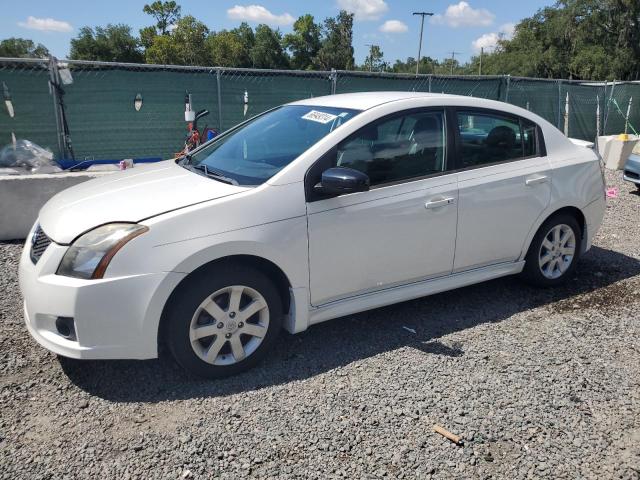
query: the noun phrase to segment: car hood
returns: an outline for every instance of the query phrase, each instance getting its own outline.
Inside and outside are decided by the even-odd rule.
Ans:
[[[108,175],[87,181],[60,192],[45,204],[39,215],[39,221],[43,230],[53,241],[63,244],[70,243],[79,235],[97,226],[114,222],[137,222],[166,212],[245,191],[248,187],[233,186],[195,173],[182,168],[173,161],[164,161],[152,165],[138,166],[133,169]]]

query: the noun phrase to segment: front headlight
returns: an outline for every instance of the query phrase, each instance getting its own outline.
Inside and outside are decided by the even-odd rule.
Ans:
[[[57,270],[57,274],[72,277],[86,279],[98,279],[103,278],[106,269],[116,252],[128,242],[137,236],[148,231],[148,227],[142,225],[125,223],[112,223],[95,228],[76,239],[66,252]]]

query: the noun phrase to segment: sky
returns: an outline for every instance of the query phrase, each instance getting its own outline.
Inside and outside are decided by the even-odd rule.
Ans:
[[[501,35],[509,38],[519,20],[532,15],[540,8],[553,4],[553,0],[470,0],[464,1],[446,0],[252,0],[179,0],[183,15],[192,14],[214,31],[236,27],[243,20],[254,26],[265,23],[286,33],[291,31],[293,23],[298,16],[311,12],[317,21],[336,15],[341,8],[355,13],[353,45],[357,64],[363,63],[369,49],[368,44],[380,45],[386,61],[417,56],[420,28],[420,16],[413,16],[411,12],[424,11],[435,14],[425,19],[422,55],[439,59],[450,58],[455,51],[455,58],[463,62],[483,48],[489,52]],[[153,24],[153,19],[142,12],[145,0],[29,0],[26,4],[15,0],[0,0],[0,39],[11,37],[29,38],[45,45],[56,57],[63,58],[68,55],[70,41],[82,26],[103,26],[109,23],[124,23],[132,26],[135,34],[142,27]]]

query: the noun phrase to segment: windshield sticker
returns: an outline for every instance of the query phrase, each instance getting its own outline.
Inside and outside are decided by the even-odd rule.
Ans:
[[[307,113],[300,118],[324,124],[328,123],[334,120],[337,116],[332,114],[313,110],[312,110]]]

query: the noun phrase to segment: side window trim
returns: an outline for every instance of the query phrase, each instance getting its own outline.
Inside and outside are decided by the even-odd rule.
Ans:
[[[524,123],[524,119],[520,117],[518,117],[518,121],[520,132],[520,140],[521,150],[523,153],[523,159],[524,157],[525,149],[525,145],[524,130],[525,132]],[[538,152],[537,143],[537,133],[533,133],[536,136],[535,141],[535,149],[534,156],[537,156],[537,150]],[[535,128],[534,131],[535,132]]]
[[[453,120],[448,127],[453,131],[449,133],[455,138],[456,147],[455,145],[455,172],[464,171],[520,161],[533,158],[542,158],[547,156],[546,147],[540,125],[530,120],[515,114],[487,108],[456,106],[451,108]],[[521,143],[523,134],[522,124],[523,120],[529,122],[535,126],[536,136],[536,153],[529,156],[464,167],[462,161],[462,144],[459,126],[458,115],[462,112],[467,112],[472,113],[476,112],[480,115],[493,115],[511,120],[519,124],[521,139]]]
[[[462,165],[461,152],[461,145],[458,126],[457,111],[456,107],[447,106],[445,109],[445,117],[447,128],[447,154],[445,160],[445,172],[451,173],[459,171]]]
[[[452,149],[455,145],[452,135],[451,122],[454,117],[452,107],[442,106],[433,106],[429,107],[423,107],[413,108],[391,113],[370,122],[343,139],[331,148],[311,165],[305,174],[304,181],[306,202],[310,203],[316,201],[323,200],[323,197],[314,192],[313,187],[318,175],[322,173],[326,168],[330,168],[330,158],[336,154],[338,145],[351,139],[355,138],[365,130],[373,125],[400,117],[405,117],[412,114],[434,112],[442,112],[444,117],[445,145],[445,150],[443,171],[427,175],[372,185],[371,190],[418,181],[430,178],[453,173],[455,171],[449,168],[455,161],[457,156]]]

